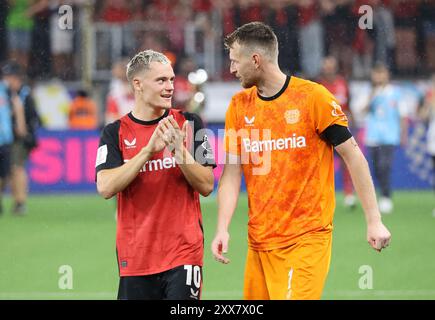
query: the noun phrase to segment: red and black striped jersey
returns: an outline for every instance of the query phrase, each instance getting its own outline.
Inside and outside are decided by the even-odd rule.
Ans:
[[[166,148],[148,160],[130,185],[117,195],[118,202],[116,243],[120,276],[133,276],[159,273],[184,264],[203,265],[203,241],[202,218],[198,193],[189,184],[170,152]],[[148,142],[160,120],[172,114],[181,128],[184,122],[188,120],[193,133],[193,139],[187,142],[195,161],[205,166],[215,166],[214,157],[201,120],[197,115],[173,109],[165,111],[163,116],[152,121],[142,121],[136,118],[130,113],[105,127],[101,135],[96,164],[96,172],[121,166],[135,156]]]

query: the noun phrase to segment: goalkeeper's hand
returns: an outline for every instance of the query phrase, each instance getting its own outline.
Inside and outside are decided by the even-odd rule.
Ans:
[[[229,264],[230,260],[222,254],[227,254],[228,249],[229,235],[229,233],[225,231],[226,232],[218,232],[212,242],[211,249],[215,260],[224,264]]]

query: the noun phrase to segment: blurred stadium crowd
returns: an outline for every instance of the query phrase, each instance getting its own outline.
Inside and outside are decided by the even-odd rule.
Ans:
[[[73,119],[64,124],[53,125],[43,116],[43,121],[51,128],[95,128],[123,115],[130,109],[133,98],[124,75],[125,64],[136,52],[149,48],[165,53],[173,63],[177,77],[174,100],[175,107],[201,112],[204,106],[204,96],[200,91],[204,81],[214,82],[235,80],[229,71],[229,62],[223,47],[223,37],[239,26],[250,21],[262,21],[272,26],[280,40],[280,67],[290,74],[316,80],[321,76],[323,58],[329,56],[336,57],[339,73],[347,80],[369,80],[372,67],[379,62],[387,66],[394,79],[427,80],[435,70],[435,0],[273,0],[269,1],[251,0],[110,0],[0,0],[0,64],[13,60],[22,67],[30,84],[36,92],[40,84],[50,83],[51,91],[59,91],[61,110],[71,110],[72,117],[82,109],[77,106],[84,104],[92,118],[81,124]],[[59,8],[66,4],[71,10],[71,28],[61,28],[60,20],[66,13]],[[200,68],[207,71],[206,80],[195,81],[188,76]],[[364,20],[369,28],[360,28]],[[50,107],[38,106],[46,111]]]
[[[52,0],[1,0],[0,5],[0,62],[12,58],[28,69],[28,75],[32,80],[55,76],[65,80],[79,79],[82,75],[82,50],[87,49],[83,35],[84,28],[92,30],[97,47],[93,52],[96,70],[108,70],[115,60],[131,55],[141,49],[151,47],[167,53],[178,69],[184,56],[192,57],[202,67],[210,66],[212,79],[225,79],[230,78],[222,46],[222,35],[227,34],[236,27],[250,21],[262,21],[272,25],[280,40],[281,64],[291,73],[298,72],[309,78],[315,78],[320,72],[321,57],[332,54],[338,58],[344,76],[355,78],[367,78],[374,62],[379,61],[388,65],[396,76],[422,76],[435,69],[435,0],[274,0],[270,1],[250,0],[97,0],[93,1],[72,0],[68,1]],[[74,17],[73,30],[61,30],[58,26],[59,15],[58,7],[63,4],[72,5]],[[373,29],[359,29],[358,23],[364,12],[359,9],[368,4],[373,10]],[[203,55],[214,53],[214,63]],[[89,12],[89,18],[82,13]]]
[[[272,0],[267,2],[258,0],[96,0],[92,1],[74,0],[0,0],[0,64],[13,59],[24,68],[31,84],[58,78],[74,96],[80,89],[91,90],[97,104],[101,124],[113,119],[113,89],[116,95],[122,95],[123,88],[117,84],[123,77],[123,66],[137,51],[149,48],[165,53],[172,60],[177,76],[175,105],[185,109],[198,89],[186,76],[198,68],[207,70],[209,80],[214,81],[234,80],[229,71],[228,61],[222,42],[223,36],[248,21],[262,21],[272,26],[280,40],[280,64],[283,70],[310,79],[317,79],[321,72],[322,59],[326,56],[335,56],[338,61],[340,72],[346,79],[369,79],[371,67],[378,61],[388,66],[394,78],[428,78],[435,69],[435,0]],[[71,28],[61,29],[59,22],[64,12],[58,9],[64,4],[71,8]],[[360,28],[361,18],[373,26],[366,29]],[[371,9],[372,17],[366,20],[367,4]],[[127,105],[130,101],[126,95],[124,101]]]

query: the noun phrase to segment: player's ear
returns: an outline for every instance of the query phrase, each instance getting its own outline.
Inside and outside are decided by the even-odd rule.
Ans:
[[[132,81],[132,84],[134,91],[142,91],[142,84],[140,80],[136,77],[134,77]]]
[[[254,53],[252,56],[252,61],[254,65],[255,69],[258,69],[260,65],[261,58],[259,54],[258,53]]]

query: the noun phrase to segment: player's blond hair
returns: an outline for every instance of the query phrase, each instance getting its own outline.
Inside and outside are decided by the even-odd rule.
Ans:
[[[148,70],[150,67],[151,62],[159,62],[163,64],[170,64],[170,60],[162,53],[152,50],[145,50],[138,53],[131,59],[127,65],[126,70],[126,76],[128,81],[131,82],[135,76],[140,72]]]

